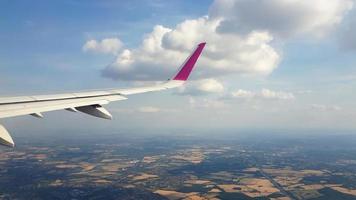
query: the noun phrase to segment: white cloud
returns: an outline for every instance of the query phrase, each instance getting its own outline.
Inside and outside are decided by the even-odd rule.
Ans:
[[[278,91],[274,91],[267,89],[262,89],[261,94],[260,92],[261,97],[268,99],[276,99],[287,100],[291,100],[295,99],[295,97],[293,93],[287,92]]]
[[[224,87],[221,83],[214,79],[206,79],[199,81],[199,84],[197,85],[197,89],[201,91],[215,93],[220,93],[224,91]]]
[[[267,33],[258,32],[252,33],[244,37],[240,37],[236,35],[226,37],[217,33],[216,29],[218,22],[208,20],[208,18],[200,18],[196,20],[188,20],[178,25],[174,31],[161,26],[156,26],[153,32],[149,34],[138,49],[128,50],[132,53],[130,63],[126,65],[122,65],[123,60],[120,55],[117,60],[106,68],[103,73],[106,76],[116,79],[130,79],[153,80],[158,80],[171,75],[182,62],[183,62],[195,45],[202,41],[207,41],[206,49],[203,56],[199,61],[199,66],[197,74],[199,78],[219,75],[229,73],[243,73],[270,74],[277,65],[279,61],[279,54],[268,44],[273,38]],[[191,30],[192,34],[184,39],[183,35],[189,35],[186,29]],[[200,34],[193,33],[198,31]]]
[[[311,107],[311,109],[318,111],[340,111],[342,108],[340,106],[334,105],[327,105],[317,104],[313,104],[309,107]]]
[[[198,98],[190,97],[189,99],[189,103],[192,108],[196,108],[198,109],[203,108],[214,109],[218,109],[225,108],[226,106],[226,104],[222,101],[216,100],[216,99]]]
[[[172,108],[163,107],[149,106],[142,106],[140,107],[131,107],[121,108],[111,109],[111,112],[116,113],[122,114],[123,113],[128,114],[132,114],[134,115],[138,113],[144,113],[142,114],[149,113],[175,113],[179,112],[179,110]]]
[[[215,18],[222,18],[224,19],[218,28],[220,32],[229,33],[248,33],[255,30],[263,31],[267,31],[275,35],[287,37],[302,34],[308,34],[316,36],[321,36],[331,30],[340,23],[347,12],[352,8],[353,4],[352,0],[295,0],[221,0],[215,1],[211,9],[211,16]]]
[[[160,109],[156,107],[148,106],[144,106],[146,107],[141,107],[137,109],[139,112],[146,113],[153,113],[160,112]]]
[[[94,40],[90,40],[85,43],[82,49],[83,49],[84,52],[93,52],[109,54],[117,54],[121,48],[122,48],[123,44],[120,39],[116,38],[107,38],[100,41]]]
[[[239,89],[238,91],[232,92],[231,93],[230,97],[234,98],[247,99],[253,99],[251,98],[260,99],[266,99],[285,100],[293,100],[295,99],[295,95],[292,93],[291,92],[275,91],[268,89],[263,89],[259,92],[256,92]]]
[[[240,89],[236,91],[231,93],[231,96],[235,98],[252,98],[256,96],[256,93],[253,92]]]
[[[219,20],[210,20],[207,16],[193,20],[187,20],[177,25],[175,29],[170,29],[159,25],[155,27],[151,33],[147,34],[141,45],[135,49],[127,49],[117,57],[116,61],[106,67],[103,71],[103,75],[114,79],[135,80],[161,80],[172,75],[198,43],[206,40],[207,44],[202,56],[199,60],[199,65],[195,73],[195,78],[205,78],[233,73],[237,73],[260,74],[265,75],[271,73],[277,66],[280,60],[279,53],[268,44],[274,39],[271,35],[265,32],[253,32],[245,36],[233,35],[225,35],[219,34],[216,30],[220,22]],[[124,52],[129,52],[130,57],[124,56]]]
[[[170,77],[176,70],[198,43],[205,41],[207,44],[202,56],[198,62],[198,67],[195,71],[193,79],[204,79],[229,74],[241,74],[268,75],[277,67],[281,59],[281,52],[272,45],[276,39],[303,34],[317,36],[324,35],[341,22],[344,16],[351,8],[353,4],[352,0],[261,0],[220,0],[214,2],[207,16],[183,21],[171,29],[157,24],[150,33],[146,34],[139,47],[121,51],[114,62],[107,66],[102,72],[103,76],[117,80],[163,80]],[[94,41],[89,43],[87,48],[91,48],[99,43]]]
[[[215,79],[201,79],[203,80],[194,81],[189,84],[179,88],[178,94],[190,95],[194,95],[212,94],[219,94],[224,92],[225,90],[224,86],[222,83]]]

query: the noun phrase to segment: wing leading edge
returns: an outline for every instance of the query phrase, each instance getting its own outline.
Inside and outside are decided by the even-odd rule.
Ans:
[[[128,95],[164,90],[181,86],[186,82],[206,43],[200,43],[190,56],[186,60],[175,76],[171,79],[163,83],[152,86],[141,87],[122,89],[115,89],[99,90],[87,92],[70,93],[49,95],[26,96],[10,97],[0,97],[0,118],[5,118],[26,115],[30,115],[41,118],[44,116],[40,113],[51,111],[64,109],[65,110],[75,112],[79,111],[99,118],[110,119],[112,118],[111,114],[102,106],[111,102],[114,101],[126,100]],[[7,146],[14,147],[14,142],[7,130],[0,124],[0,144]]]

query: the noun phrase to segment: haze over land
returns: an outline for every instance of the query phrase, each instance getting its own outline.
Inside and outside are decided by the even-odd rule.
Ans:
[[[32,137],[22,137],[15,151],[2,148],[0,155],[0,189],[0,199],[7,199],[144,199],[199,200],[262,199],[283,200],[292,199],[335,200],[356,199],[355,167],[356,163],[355,151],[356,137],[351,134],[321,134],[292,136],[267,132],[261,133],[217,133],[221,136],[186,136],[171,134],[127,134],[120,132],[110,135],[104,134],[99,138],[94,134],[62,131],[64,136],[73,135],[64,139],[60,136],[38,140]]]

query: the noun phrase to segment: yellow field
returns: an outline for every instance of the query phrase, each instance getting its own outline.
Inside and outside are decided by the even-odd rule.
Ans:
[[[279,192],[279,190],[273,186],[273,185],[270,181],[266,179],[252,178],[245,178],[247,179],[242,179],[239,184],[226,184],[218,185],[220,188],[226,192],[240,192],[248,196],[252,197],[267,196],[273,193],[278,192]]]
[[[134,176],[133,179],[134,181],[147,180],[145,179],[159,178],[157,177],[159,176],[145,173],[140,174],[142,175]]]

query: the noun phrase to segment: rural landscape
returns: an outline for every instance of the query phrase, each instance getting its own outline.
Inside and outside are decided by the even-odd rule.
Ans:
[[[14,149],[1,149],[0,162],[0,189],[1,199],[148,199],[190,200],[247,199],[270,199],[277,200],[300,199],[356,199],[356,137],[347,135],[338,136],[332,135],[286,136],[282,134],[276,134],[272,137],[265,137],[261,134],[254,134],[247,136],[243,134],[230,135],[231,140],[222,140],[214,137],[190,136],[179,137],[166,134],[151,136],[129,136],[124,134],[106,135],[99,139],[92,137],[87,137],[83,142],[81,136],[70,139],[51,138],[45,141],[36,142],[29,139],[25,140]]]

